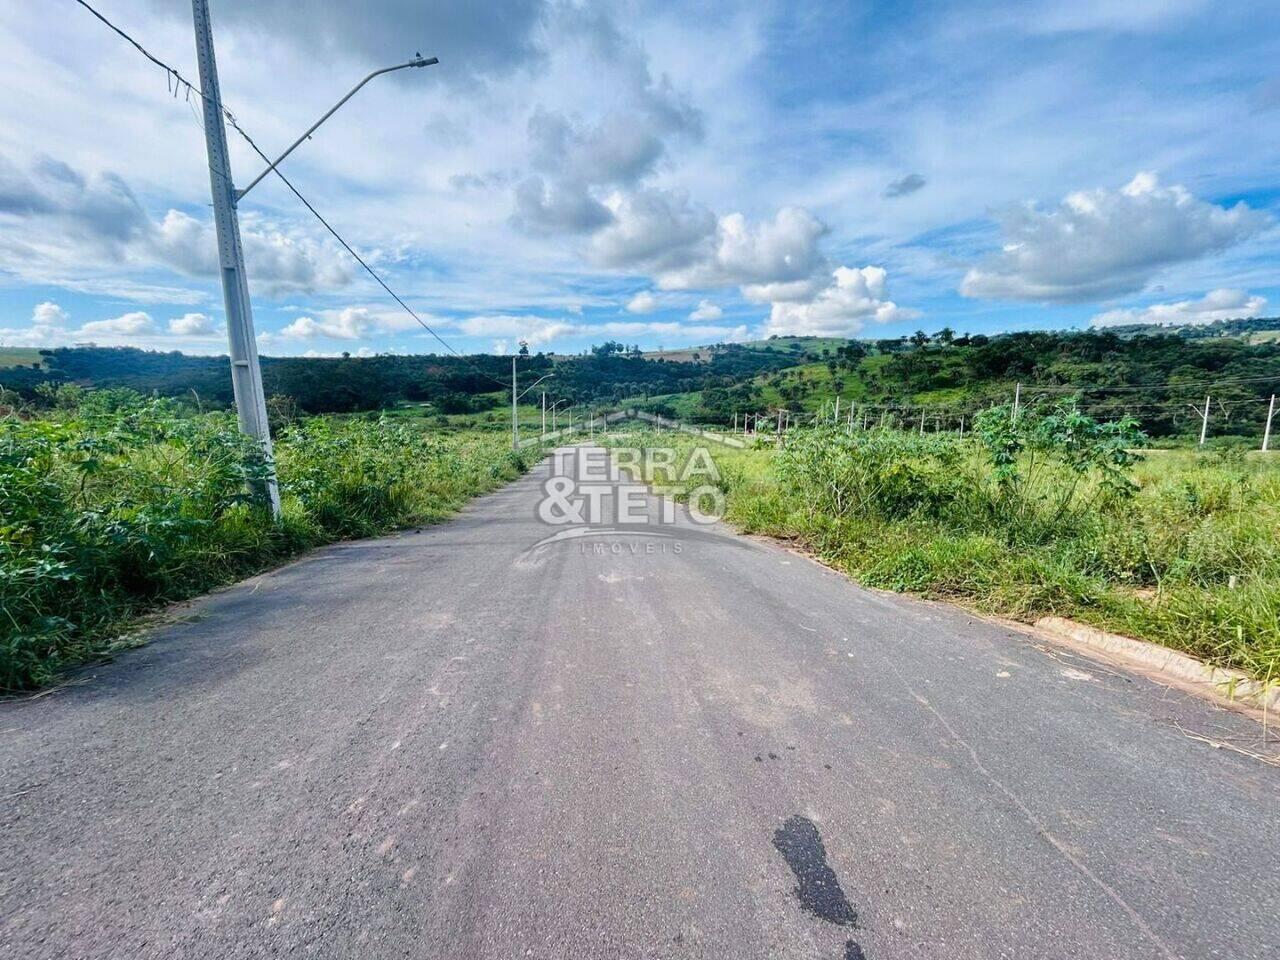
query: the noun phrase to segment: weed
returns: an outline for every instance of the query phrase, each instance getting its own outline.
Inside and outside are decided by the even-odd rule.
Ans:
[[[123,389],[65,396],[66,403],[38,419],[0,418],[0,690],[24,690],[50,682],[64,667],[103,653],[132,618],[165,602],[189,597],[275,564],[310,547],[338,539],[374,535],[399,526],[440,519],[472,497],[520,474],[526,465],[500,434],[454,434],[439,439],[398,421],[307,418],[286,425],[275,443],[284,513],[278,523],[249,499],[250,484],[265,469],[259,449],[237,430],[231,414],[191,414],[171,400],[146,399]]]

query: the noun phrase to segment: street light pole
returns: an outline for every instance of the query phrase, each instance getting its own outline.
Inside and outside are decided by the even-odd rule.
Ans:
[[[280,163],[362,87],[377,76],[411,67],[419,68],[439,63],[436,58],[423,58],[419,53],[408,62],[373,71],[355,86],[245,188],[237,191],[233,184],[207,0],[191,0],[201,88],[202,109],[223,290],[235,402],[241,430],[259,441],[266,462],[266,477],[259,489],[277,519],[280,514],[280,501],[238,219],[237,204],[245,194],[278,167]]]
[[[236,207],[236,195],[232,179],[207,0],[193,0],[193,15],[202,98],[203,116],[227,327],[234,397],[241,430],[259,441],[266,463],[266,476],[262,491],[275,518],[280,516],[280,500],[267,414]]]
[[[558,431],[558,407],[562,404],[569,403],[569,399],[563,398],[554,402],[551,408],[552,420],[552,433]]]
[[[512,398],[511,403],[512,425],[512,451],[518,451],[519,447],[519,437],[517,407],[517,356],[512,355]]]

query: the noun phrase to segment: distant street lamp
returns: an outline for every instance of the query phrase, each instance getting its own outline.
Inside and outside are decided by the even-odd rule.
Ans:
[[[570,403],[569,399],[562,399],[555,402],[551,408],[552,417],[553,419],[552,428],[553,432],[557,430],[557,411],[560,404]]]
[[[512,416],[512,452],[519,450],[518,400],[533,389],[540,383],[554,375],[554,370],[537,379],[523,391],[518,393],[517,374],[517,363],[520,358],[529,359],[528,342],[520,339],[518,353],[512,356],[511,412]]]

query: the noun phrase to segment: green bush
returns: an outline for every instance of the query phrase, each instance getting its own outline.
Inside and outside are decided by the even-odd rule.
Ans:
[[[23,690],[49,682],[64,667],[100,652],[127,620],[162,603],[191,596],[269,566],[314,545],[345,538],[377,534],[402,525],[439,519],[476,495],[520,474],[526,465],[500,435],[455,434],[439,439],[391,420],[305,419],[285,429],[275,444],[284,514],[278,523],[252,501],[248,492],[265,468],[259,449],[240,433],[229,413],[189,414],[171,400],[145,399],[127,391],[97,391],[77,396],[41,420],[0,417],[0,690]]]
[[[1280,457],[1232,449],[1136,452],[1145,442],[1131,420],[1103,423],[1084,416],[1069,402],[1023,411],[1016,423],[1008,406],[983,413],[969,438],[888,430],[860,431],[823,425],[791,431],[780,449],[771,440],[744,451],[716,450],[730,521],[749,532],[800,540],[818,555],[871,586],[963,601],[983,610],[1029,620],[1056,613],[1167,645],[1269,680],[1280,680]],[[688,446],[690,439],[644,433],[614,438],[620,444]]]

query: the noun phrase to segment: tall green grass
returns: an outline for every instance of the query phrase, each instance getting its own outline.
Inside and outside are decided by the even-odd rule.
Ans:
[[[528,465],[501,434],[459,433],[439,438],[413,426],[384,419],[309,418],[282,428],[275,445],[284,514],[277,524],[246,493],[264,468],[256,449],[237,429],[231,414],[191,413],[169,400],[145,399],[127,392],[101,391],[87,394],[73,406],[37,419],[0,418],[0,690],[27,690],[50,682],[66,667],[107,651],[131,619],[168,601],[189,597],[268,567],[315,545],[442,518],[475,496],[519,475]]]
[[[981,610],[1028,621],[1053,613],[1169,646],[1269,681],[1280,680],[1280,457],[1229,451],[1152,451],[1142,460],[1132,454],[1132,430],[1057,411],[1023,424],[1019,436],[1008,433],[1009,411],[1003,410],[977,438],[881,431],[861,433],[826,427],[793,431],[782,450],[768,442],[748,451],[715,450],[731,523],[744,530],[798,541],[866,585],[962,602]],[[690,446],[690,438],[648,433],[613,438],[619,444]]]

